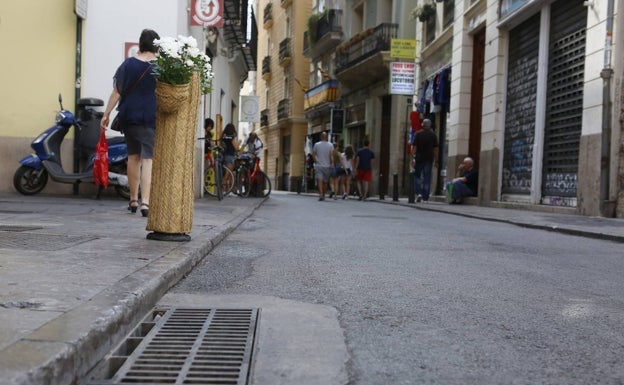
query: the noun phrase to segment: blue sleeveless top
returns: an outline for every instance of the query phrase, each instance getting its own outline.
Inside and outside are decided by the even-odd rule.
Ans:
[[[120,123],[125,124],[142,125],[150,127],[155,127],[156,106],[156,98],[155,93],[156,81],[152,74],[151,64],[140,60],[136,58],[132,57],[125,60],[118,68],[114,76],[114,86],[121,95],[118,107]],[[138,83],[136,83],[146,69],[147,71]]]

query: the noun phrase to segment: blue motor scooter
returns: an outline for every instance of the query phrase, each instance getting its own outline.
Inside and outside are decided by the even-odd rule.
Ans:
[[[91,98],[82,98],[78,100],[81,118],[76,118],[72,112],[63,108],[61,95],[59,94],[60,111],[56,114],[56,124],[39,135],[30,145],[36,152],[19,160],[21,165],[14,174],[13,182],[16,190],[25,195],[31,195],[39,193],[45,186],[48,180],[48,174],[56,182],[73,184],[78,183],[94,183],[93,171],[94,159],[94,149],[99,138],[102,113],[94,110],[92,107],[105,105],[101,99]],[[126,199],[130,197],[128,185],[127,170],[127,146],[123,137],[107,138],[108,146],[109,174],[109,186],[113,186],[118,194]],[[72,126],[76,127],[79,140],[80,152],[85,154],[86,163],[81,172],[77,173],[68,173],[64,171],[61,161],[61,145],[64,138]]]

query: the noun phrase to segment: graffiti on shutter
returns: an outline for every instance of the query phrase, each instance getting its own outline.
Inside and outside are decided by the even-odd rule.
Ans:
[[[502,194],[530,194],[531,187],[533,147],[535,135],[535,121],[539,38],[540,21],[539,13],[510,31],[509,36],[509,54],[507,88],[503,161]]]

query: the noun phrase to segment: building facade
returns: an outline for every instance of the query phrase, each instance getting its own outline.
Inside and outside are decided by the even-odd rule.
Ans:
[[[467,155],[476,159],[480,171],[478,201],[482,205],[517,204],[544,210],[566,209],[587,215],[623,216],[622,187],[622,53],[621,23],[617,12],[623,6],[620,0],[571,1],[525,0],[481,0],[443,1],[439,2],[419,1],[415,10],[418,37],[423,42],[420,54],[422,77],[419,81],[421,105],[436,121],[446,162],[438,172],[439,183],[451,177],[458,163]],[[448,109],[439,105],[428,88],[433,81],[435,90],[443,71],[448,68],[450,72],[450,97]],[[436,11],[430,17],[420,17],[425,3],[433,5]]]
[[[259,97],[260,113],[259,135],[265,144],[262,159],[262,167],[271,179],[274,187],[280,190],[298,191],[301,187],[304,170],[304,150],[307,125],[303,112],[303,94],[308,85],[307,76],[310,61],[300,54],[303,50],[303,37],[307,16],[310,12],[311,4],[309,0],[261,0],[257,1],[259,31],[258,38],[258,74],[256,82],[256,91]]]
[[[106,101],[112,89],[112,77],[118,65],[135,50],[142,28],[152,28],[162,36],[192,35],[212,58],[215,75],[212,93],[203,97],[201,118],[221,116],[224,121],[238,123],[238,107],[241,84],[255,68],[255,19],[247,16],[253,12],[247,0],[225,1],[223,9],[224,26],[213,29],[207,27],[190,25],[190,8],[193,1],[145,0],[130,3],[120,0],[80,2],[69,2],[53,0],[40,5],[29,2],[3,2],[0,6],[2,20],[0,41],[15,60],[7,60],[1,75],[4,86],[0,92],[0,100],[4,107],[0,114],[0,176],[5,183],[0,184],[1,191],[13,191],[11,181],[20,159],[31,152],[30,142],[42,132],[54,124],[54,114],[59,110],[58,95],[62,94],[64,107],[73,111],[75,102],[79,97],[93,97]],[[62,161],[65,172],[72,172],[74,161],[74,133],[70,131],[62,146]],[[196,147],[197,160],[195,193],[198,197],[202,193],[203,147],[199,140]],[[42,193],[71,193],[72,185],[56,183],[50,180]],[[83,19],[74,12],[75,3],[87,4]],[[93,186],[80,186],[80,193],[91,193]],[[41,44],[41,31],[45,31],[46,44]],[[33,23],[38,28],[24,28],[25,23]],[[203,128],[198,124],[198,136],[203,136]],[[13,36],[20,36],[19,42],[14,40]],[[109,130],[107,135],[116,135]]]
[[[388,194],[395,188],[405,193],[409,176],[408,159],[406,150],[409,127],[409,117],[412,95],[394,95],[390,88],[390,66],[395,59],[390,56],[391,43],[393,38],[414,39],[415,33],[414,23],[409,20],[409,2],[389,0],[345,1],[315,1],[308,25],[307,38],[309,44],[303,52],[312,60],[309,74],[310,88],[306,93],[306,116],[309,124],[308,137],[310,142],[316,142],[322,131],[330,132],[333,140],[342,148],[351,144],[357,151],[367,139],[376,155],[370,193],[384,195]]]

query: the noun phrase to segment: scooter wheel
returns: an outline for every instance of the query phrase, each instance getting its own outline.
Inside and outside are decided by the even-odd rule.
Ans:
[[[48,177],[48,172],[44,169],[39,170],[25,166],[20,166],[16,171],[14,175],[13,182],[15,189],[22,194],[27,195],[33,195],[38,193],[44,188],[47,183]]]
[[[121,186],[115,185],[117,186],[114,186],[116,191],[119,196],[127,200],[131,199],[130,198],[130,191],[128,187],[126,186]]]

